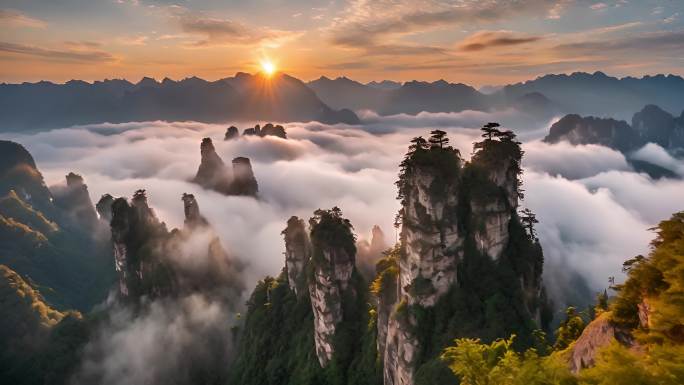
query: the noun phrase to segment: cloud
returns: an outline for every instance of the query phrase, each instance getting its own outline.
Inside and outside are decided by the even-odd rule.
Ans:
[[[673,23],[678,20],[679,16],[679,13],[677,12],[666,18],[664,18],[662,22],[665,24],[669,24]]]
[[[234,344],[231,329],[236,323],[236,315],[225,308],[221,303],[209,300],[201,295],[194,295],[175,299],[159,300],[142,304],[139,309],[113,304],[105,314],[105,319],[99,321],[93,337],[85,347],[82,354],[83,360],[71,384],[95,383],[104,385],[190,383],[200,375],[226,381],[227,368]]]
[[[540,40],[543,37],[537,36],[528,36],[508,31],[480,31],[465,38],[458,46],[461,51],[477,51],[484,50],[495,47],[504,47],[515,46]]]
[[[591,9],[596,11],[604,9],[608,7],[609,6],[605,3],[601,2],[597,3],[596,3],[590,6]]]
[[[349,62],[344,62],[329,64],[322,65],[318,67],[319,69],[330,70],[335,70],[358,69],[369,68],[373,65],[369,62],[365,61],[351,61]]]
[[[71,49],[79,50],[88,49],[93,49],[101,47],[102,45],[101,43],[92,41],[65,41],[64,44],[67,47]]]
[[[643,147],[630,155],[631,158],[648,162],[662,167],[672,171],[676,174],[684,177],[684,161],[680,159],[675,158],[662,147],[653,143],[648,143]]]
[[[606,40],[598,40],[568,43],[556,46],[553,50],[558,53],[565,55],[598,54],[603,55],[614,54],[617,52],[655,52],[660,51],[668,54],[673,55],[684,50],[684,31],[659,31],[657,32],[642,33],[637,36],[631,36]]]
[[[200,13],[192,12],[185,7],[177,6],[172,6],[168,8],[172,18],[174,18],[184,32],[202,37],[202,39],[192,43],[193,46],[230,45],[260,45],[272,47],[276,47],[281,45],[285,42],[301,36],[301,32],[280,30],[264,27],[252,27],[235,20],[220,18],[210,17]]]
[[[0,9],[0,24],[16,27],[44,28],[48,25],[45,21],[31,17],[21,12],[15,10],[5,9]]]
[[[339,18],[328,28],[331,44],[338,46],[362,50],[367,53],[371,53],[389,45],[394,47],[399,54],[412,50],[418,50],[421,46],[395,41],[400,37],[416,33],[420,33],[439,28],[451,28],[463,24],[491,23],[517,15],[545,12],[554,5],[550,2],[542,0],[504,1],[490,1],[486,2],[470,1],[460,1],[446,2],[429,0],[411,1],[367,1],[359,0],[350,2]],[[443,54],[446,50],[441,47],[423,44],[424,53]],[[382,54],[393,55],[397,54],[389,50]]]
[[[75,48],[58,49],[46,48],[0,41],[0,52],[7,54],[19,55],[23,55],[54,60],[91,63],[100,62],[107,62],[114,61],[115,57],[109,53],[104,51],[86,48],[75,49]]]
[[[531,171],[547,173],[552,176],[561,176],[567,179],[572,180],[590,177],[603,172],[614,170],[627,171],[631,170],[625,158],[621,153],[600,145],[581,145],[575,146],[565,142],[550,144],[539,141],[534,141],[524,144],[525,155],[523,162],[524,166]]]
[[[621,261],[646,251],[652,235],[646,230],[682,207],[680,197],[684,182],[677,180],[655,181],[631,171],[621,154],[605,148],[593,146],[548,145],[537,140],[547,132],[550,122],[536,121],[522,113],[511,109],[497,112],[422,113],[415,116],[397,115],[383,117],[368,111],[361,112],[362,126],[327,125],[314,122],[285,124],[289,139],[244,137],[233,141],[220,140],[229,124],[215,125],[187,122],[154,122],[92,125],[30,134],[2,134],[3,138],[12,139],[24,144],[32,153],[49,185],[61,180],[69,170],[83,175],[94,200],[104,193],[129,197],[137,188],[147,188],[150,205],[170,227],[181,227],[184,219],[180,195],[184,192],[195,194],[202,212],[213,226],[229,254],[245,263],[244,278],[249,290],[256,281],[266,275],[277,275],[283,266],[283,241],[280,233],[290,215],[309,218],[315,209],[338,205],[352,222],[358,235],[367,236],[375,223],[391,235],[394,216],[399,207],[394,184],[400,162],[411,138],[438,128],[446,130],[452,142],[467,159],[471,155],[473,142],[480,139],[478,128],[485,122],[498,121],[517,132],[524,142],[524,206],[534,210],[540,221],[538,228],[545,253],[547,274],[580,272],[594,290],[605,288],[608,276],[620,276]],[[260,198],[227,197],[188,182],[199,165],[199,144],[202,137],[213,137],[218,154],[227,162],[238,156],[250,157],[259,184]],[[557,290],[560,284],[549,276],[547,283]],[[564,291],[559,289],[554,295],[561,296]]]

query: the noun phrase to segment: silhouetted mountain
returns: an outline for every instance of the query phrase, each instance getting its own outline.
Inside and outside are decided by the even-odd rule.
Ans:
[[[274,136],[279,137],[287,140],[287,135],[285,129],[282,125],[275,125],[271,123],[266,123],[262,128],[258,123],[252,128],[248,128],[243,131],[243,135],[248,136],[259,136],[257,137]],[[225,140],[228,140],[235,137],[230,133],[232,127],[227,130],[225,137]]]
[[[368,109],[378,111],[382,106],[387,97],[388,90],[371,87],[349,79],[345,77],[339,77],[333,80],[323,76],[318,79],[310,82],[307,84],[318,96],[325,103],[329,105],[333,108],[338,108],[335,106],[344,106],[349,109],[356,110]]]
[[[506,86],[499,94],[509,101],[531,92],[539,92],[558,104],[562,112],[584,115],[607,116],[626,119],[636,110],[648,104],[656,104],[671,112],[679,112],[684,106],[684,80],[681,76],[667,75],[645,76],[641,78],[628,77],[620,78],[608,76],[601,72],[589,73],[576,72],[570,75],[546,75],[533,80]]]
[[[684,119],[680,117],[676,118],[654,105],[647,105],[641,111],[634,114],[631,127],[627,122],[610,118],[582,117],[576,114],[567,115],[551,126],[549,133],[543,140],[548,143],[556,143],[564,141],[574,145],[587,144],[595,144],[605,146],[622,152],[635,170],[639,172],[644,172],[655,178],[670,177],[678,176],[674,171],[641,159],[632,159],[631,154],[648,143],[654,143],[662,147],[674,156],[681,156],[684,152]]]
[[[519,110],[535,116],[546,118],[550,118],[558,114],[560,110],[558,106],[544,95],[537,92],[533,92],[524,95],[512,101],[511,106]]]
[[[657,144],[664,148],[679,152],[684,150],[684,110],[680,117],[676,118],[667,112],[654,105],[648,105],[634,115],[632,119],[632,126],[638,133],[643,141]]]
[[[375,111],[382,115],[386,115],[402,113],[415,114],[423,111],[432,112],[447,112],[467,110],[483,110],[489,108],[488,98],[473,88],[463,84],[449,83],[443,80],[433,82],[409,81],[398,87],[375,87],[362,84],[344,77],[333,80],[323,77],[308,83],[324,102],[335,108],[340,105],[354,110],[369,109]]]
[[[250,159],[243,157],[237,157],[232,160],[232,170],[228,169],[223,161],[216,152],[213,143],[210,138],[204,138],[201,143],[200,147],[201,151],[201,162],[196,175],[192,182],[199,184],[205,188],[214,190],[226,195],[237,195],[256,196],[258,192],[258,185],[252,169]]]
[[[532,80],[500,87],[485,86],[479,91],[467,85],[450,83],[445,81],[427,82],[411,81],[401,85],[390,81],[372,82],[365,85],[342,76],[334,80],[324,77],[308,83],[324,102],[334,108],[349,108],[355,110],[371,109],[383,115],[401,113],[416,114],[422,111],[435,112],[456,112],[466,110],[487,110],[510,107],[514,107],[539,117],[546,118],[560,113],[601,116],[628,119],[632,112],[648,104],[656,104],[671,112],[679,112],[684,106],[684,79],[674,75],[616,78],[597,72],[593,74],[585,73],[574,73],[570,75],[548,75]]]
[[[336,111],[324,104],[303,82],[284,74],[278,74],[270,78],[259,75],[239,73],[234,77],[210,82],[194,77],[175,82],[167,78],[160,82],[150,78],[144,78],[136,84],[121,80],[107,80],[90,84],[82,81],[70,81],[64,84],[46,82],[0,85],[0,104],[5,112],[0,117],[0,131],[54,128],[82,124],[155,120],[178,121],[191,120],[203,122],[245,121],[258,120],[289,121],[319,121],[325,123],[358,123],[358,119],[354,113],[348,110]]]
[[[684,151],[684,119],[680,117],[676,118],[665,111],[654,105],[648,105],[633,115],[631,127],[627,122],[609,118],[583,117],[576,114],[567,115],[552,125],[549,132],[544,141],[550,143],[556,143],[562,141],[566,141],[572,144],[598,144],[618,150],[624,153],[637,149],[648,143],[655,143],[674,154]]]
[[[385,89],[390,90],[399,88],[403,85],[401,84],[403,83],[394,81],[388,80],[383,80],[379,82],[373,81],[366,83],[366,87],[367,86],[379,89]]]
[[[568,142],[574,145],[587,144],[596,144],[608,147],[624,152],[630,151],[636,149],[644,144],[641,140],[638,134],[627,122],[610,118],[582,117],[576,114],[573,114],[565,116],[551,126],[549,133],[543,140],[548,143],[556,143],[564,141]]]

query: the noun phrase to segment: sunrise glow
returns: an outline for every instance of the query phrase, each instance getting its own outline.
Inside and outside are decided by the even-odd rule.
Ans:
[[[261,66],[261,67],[264,74],[270,77],[271,76],[276,72],[276,67],[274,63],[272,61],[268,60],[264,60],[260,62]]]

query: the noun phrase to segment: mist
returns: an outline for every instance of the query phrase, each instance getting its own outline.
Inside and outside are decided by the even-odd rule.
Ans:
[[[595,292],[607,287],[610,275],[621,281],[621,261],[646,252],[653,235],[648,229],[684,206],[680,192],[684,190],[682,180],[653,180],[632,170],[622,154],[601,146],[573,146],[539,142],[552,121],[535,121],[528,115],[512,110],[492,113],[472,112],[382,116],[369,112],[361,113],[364,124],[357,126],[310,123],[286,123],[288,139],[273,137],[244,137],[230,141],[222,141],[228,123],[220,125],[189,122],[152,122],[80,126],[26,135],[2,134],[3,138],[14,140],[26,146],[35,158],[49,185],[61,182],[65,174],[72,171],[83,175],[94,202],[104,193],[128,197],[137,189],[146,188],[150,204],[169,227],[181,227],[183,222],[182,192],[194,194],[204,215],[214,228],[229,254],[244,264],[243,278],[249,292],[258,279],[279,273],[284,265],[282,231],[289,216],[310,217],[315,209],[339,206],[350,220],[361,240],[368,238],[374,224],[393,236],[392,222],[399,207],[394,184],[400,162],[412,137],[429,135],[431,129],[439,128],[448,132],[452,143],[467,160],[472,152],[472,143],[480,139],[479,127],[489,121],[497,121],[519,133],[526,153],[523,161],[525,198],[520,205],[534,210],[540,222],[537,227],[546,258],[545,273],[548,287],[561,285],[551,272],[570,269],[579,273]],[[250,157],[259,186],[259,198],[225,196],[187,182],[194,176],[200,161],[199,143],[203,137],[212,137],[218,154],[226,162],[237,156]],[[661,157],[673,167],[684,167],[678,159]],[[641,156],[652,156],[653,150],[645,147]],[[552,295],[561,296],[563,291],[550,289]]]

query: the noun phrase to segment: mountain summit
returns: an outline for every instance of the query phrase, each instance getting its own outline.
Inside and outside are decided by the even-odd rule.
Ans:
[[[13,84],[0,84],[0,104],[5,112],[0,117],[0,131],[55,128],[86,124],[160,120],[171,121],[182,121],[191,120],[209,123],[236,121],[270,120],[279,122],[302,121],[317,121],[330,124],[341,123],[358,124],[358,117],[350,110],[334,110],[319,99],[315,93],[299,80],[286,74],[277,74],[271,77],[239,73],[232,77],[210,82],[196,77],[175,81],[167,78],[160,82],[150,78],[144,78],[136,84],[119,80],[109,80],[91,83],[80,81],[71,81],[61,85],[48,82]]]

